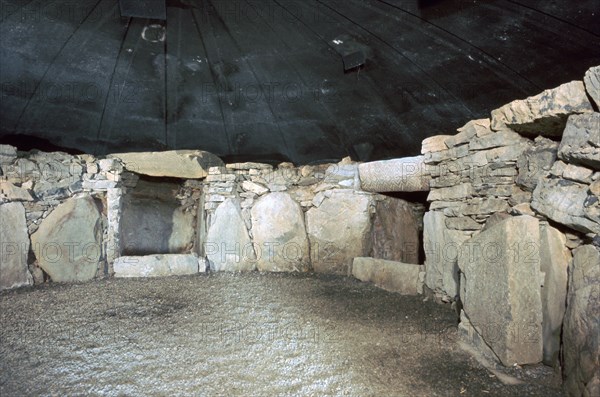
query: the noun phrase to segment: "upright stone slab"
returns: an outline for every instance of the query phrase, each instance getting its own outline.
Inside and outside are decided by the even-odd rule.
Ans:
[[[424,163],[424,156],[417,156],[415,157],[410,157],[364,163],[359,165],[359,176],[362,190],[370,192],[405,192],[428,191],[431,177],[427,167]]]
[[[539,222],[536,218],[528,216],[520,216],[507,219],[465,242],[462,254],[459,258],[459,266],[464,275],[464,283],[461,287],[463,307],[466,316],[505,366],[516,364],[534,364],[542,361],[542,306],[540,292],[540,260],[539,247],[540,243]]]
[[[219,271],[251,271],[256,269],[256,256],[254,248],[244,221],[242,217],[239,199],[230,198],[224,201],[215,211],[213,224],[209,226],[205,244],[205,253],[211,265],[212,270]]]
[[[573,260],[569,273],[569,288],[563,328],[563,343],[564,373],[566,380],[566,388],[569,396],[600,396],[600,337],[600,253],[597,247],[586,245],[573,250]]]
[[[308,238],[306,232],[303,213],[298,203],[294,201],[288,193],[277,192],[269,194],[261,198],[251,209],[252,221],[252,229],[255,246],[257,253],[257,266],[260,271],[278,272],[287,271],[307,271],[310,267],[310,258]]]
[[[469,235],[457,230],[449,230],[446,224],[447,217],[440,211],[428,211],[424,217],[424,225],[423,242],[424,246],[426,271],[425,284],[431,289],[436,292],[447,296],[453,299],[458,295],[459,276],[458,269],[458,258],[461,253],[461,246],[464,241],[468,240]]]
[[[391,197],[387,197],[383,200],[377,201],[375,215],[373,221],[373,252],[372,256],[375,258],[395,261],[412,264],[419,264],[419,255],[421,248],[420,234],[422,230],[422,219],[423,213],[421,209],[414,204],[408,202],[401,199]]]
[[[78,282],[92,280],[96,275],[102,250],[102,230],[100,214],[94,201],[89,195],[69,199],[54,209],[41,223],[38,229],[31,237],[32,247],[40,267],[56,282]]]
[[[370,204],[370,197],[363,194],[356,194],[350,191],[340,190],[332,193],[330,197],[325,199],[320,206],[311,208],[306,214],[306,225],[310,244],[312,264],[315,272],[348,275],[353,258],[367,256],[370,251],[371,218],[369,210]]]
[[[492,129],[499,130],[508,127],[522,134],[530,134],[536,136],[540,134],[549,136],[560,137],[564,129],[567,118],[570,114],[592,112],[593,108],[588,98],[582,81],[573,81],[552,89],[546,90],[539,94],[523,100],[517,100],[492,111]]]
[[[566,237],[556,229],[543,222],[540,226],[540,269],[544,275],[544,281],[541,290],[541,294],[543,317],[543,360],[545,364],[553,366],[559,365],[558,360],[560,349],[560,339],[566,304],[568,268],[571,258],[570,250],[566,247]]]
[[[30,242],[27,229],[25,214],[25,210],[22,203],[14,203],[0,204],[0,290],[14,288],[32,284],[32,278],[28,270],[27,259],[30,246]]]

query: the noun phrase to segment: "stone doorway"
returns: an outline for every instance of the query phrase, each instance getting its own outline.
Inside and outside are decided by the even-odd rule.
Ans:
[[[129,189],[123,198],[123,210],[121,227],[122,239],[122,256],[139,256],[155,254],[178,254],[194,252],[199,245],[196,238],[197,213],[186,206],[182,200],[183,180],[172,178],[160,178],[142,177],[133,188]]]

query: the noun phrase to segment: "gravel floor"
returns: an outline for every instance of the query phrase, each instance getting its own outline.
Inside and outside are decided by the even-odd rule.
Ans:
[[[405,297],[383,291],[351,279],[307,274],[216,274],[160,279],[105,280],[87,284],[51,285],[0,293],[0,396],[49,395],[165,396],[169,395],[220,396],[483,396],[563,395],[559,378],[548,367],[536,366],[508,369],[507,373],[524,381],[521,385],[506,385],[456,345],[456,313],[421,297]]]

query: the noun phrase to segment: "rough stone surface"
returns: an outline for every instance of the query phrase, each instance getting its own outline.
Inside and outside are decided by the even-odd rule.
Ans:
[[[468,198],[474,194],[473,186],[469,183],[463,183],[454,186],[436,189],[432,189],[428,196],[427,201],[451,200],[460,200]]]
[[[308,238],[306,232],[303,213],[299,204],[287,193],[271,193],[258,200],[251,210],[252,218],[252,231],[258,259],[257,264],[258,270],[278,272],[283,271],[307,271],[310,267],[310,255]]]
[[[569,273],[569,288],[563,330],[563,340],[564,372],[566,379],[566,388],[569,395],[574,396],[600,396],[600,348],[598,335],[600,335],[600,253],[597,247],[586,245],[573,250],[573,259]]]
[[[523,100],[517,100],[492,111],[492,129],[499,130],[508,127],[522,134],[541,135],[560,137],[564,129],[567,118],[570,114],[592,112],[593,109],[587,97],[584,86],[583,81],[573,81],[552,89],[546,90],[539,94]]]
[[[224,201],[215,211],[213,223],[209,227],[205,244],[205,252],[210,262],[211,269],[217,271],[251,271],[256,269],[256,256],[254,248],[244,221],[242,217],[239,199],[233,199],[231,198]]]
[[[557,159],[558,143],[543,137],[538,137],[535,141],[534,145],[524,152],[517,160],[518,174],[516,181],[517,185],[522,187],[528,191],[533,191],[537,185],[539,179],[545,177],[555,163]]]
[[[448,138],[445,142],[448,148],[452,148],[456,146],[463,145],[470,142],[472,138],[478,137],[482,137],[489,134],[493,132],[490,128],[490,119],[481,119],[479,120],[472,120],[462,127],[458,129],[458,133],[455,135]]]
[[[254,169],[269,170],[273,169],[273,166],[269,164],[260,163],[252,162],[247,162],[243,163],[234,163],[226,164],[225,168],[229,169],[238,170],[249,170]]]
[[[243,181],[241,187],[245,190],[254,193],[258,195],[262,195],[268,192],[270,190],[264,186],[260,185],[260,184],[249,181]]]
[[[417,295],[419,287],[419,274],[422,270],[423,266],[366,257],[358,257],[353,259],[352,271],[352,275],[359,280],[366,282],[371,282],[377,286],[385,290],[398,293],[405,295]]]
[[[445,141],[453,136],[449,135],[437,135],[435,136],[429,137],[423,140],[422,143],[421,154],[436,152],[449,149],[445,142]]]
[[[325,174],[324,183],[340,183],[344,181],[349,182],[351,187],[353,187],[355,179],[358,174],[358,164],[355,163],[351,164],[344,164],[341,163],[337,164],[333,164],[326,169]]]
[[[459,266],[464,275],[465,286],[461,285],[461,297],[466,315],[476,329],[481,329],[483,338],[504,365],[540,363],[542,359],[542,306],[540,292],[539,222],[535,217],[521,216],[507,219],[464,243],[465,248],[458,260]]]
[[[411,157],[365,163],[358,165],[361,189],[370,192],[405,192],[428,191],[429,187],[430,175],[427,167],[424,163],[424,156],[418,156],[416,157]]]
[[[473,151],[478,150],[492,149],[493,148],[512,145],[524,140],[524,138],[512,130],[506,129],[486,135],[482,137],[474,137],[470,140],[469,145],[469,150]]]
[[[420,237],[420,233],[422,229],[422,219],[423,215],[422,211],[413,204],[397,198],[389,197],[376,203],[376,210],[373,222],[373,250],[372,257],[379,259],[383,259],[412,264],[420,264],[419,255],[421,246]]]
[[[541,290],[541,294],[543,317],[543,360],[546,365],[557,366],[560,349],[560,340],[562,325],[566,304],[568,267],[571,260],[571,254],[566,245],[566,238],[561,232],[545,223],[540,223],[540,269],[544,275],[544,281]]]
[[[34,200],[29,190],[21,187],[15,186],[12,182],[5,180],[0,180],[0,201],[32,201]]]
[[[101,252],[101,238],[102,238],[100,213],[93,199],[88,195],[69,199],[57,207],[43,220],[38,229],[31,237],[32,247],[39,265],[55,282],[66,282],[87,281],[93,279],[97,273]]]
[[[585,207],[588,202],[588,185],[582,184],[572,181],[561,179],[541,179],[533,194],[533,200],[531,206],[537,212],[557,222],[584,233],[600,233],[600,224],[586,215]]]
[[[558,157],[565,161],[590,167],[600,171],[600,113],[586,113],[588,114],[574,115],[569,117],[558,152]]]
[[[446,226],[448,229],[459,230],[480,230],[482,227],[482,225],[474,220],[470,217],[453,217],[446,219]]]
[[[455,298],[458,294],[459,277],[458,274],[458,265],[457,261],[461,251],[461,244],[468,239],[469,235],[457,230],[449,230],[446,225],[447,218],[441,211],[430,211],[425,214],[424,221],[423,244],[424,244],[426,273],[425,283],[430,289],[443,294],[451,298]]]
[[[369,196],[345,191],[339,191],[324,200],[319,207],[313,207],[306,214],[306,226],[310,244],[312,266],[316,272],[348,275],[353,258],[367,256],[371,249],[370,245],[371,235],[371,218],[369,210],[371,200]]]
[[[193,255],[169,254],[165,255],[133,256],[125,256],[117,258],[114,264],[115,277],[160,277],[178,275],[190,275],[205,271],[204,261]]]
[[[467,145],[463,145],[459,146],[456,146],[447,150],[425,154],[423,162],[429,165],[435,165],[441,162],[452,160],[456,160],[464,157],[469,155],[469,150]]]
[[[113,154],[107,157],[118,159],[123,162],[125,168],[129,171],[145,175],[194,179],[203,178],[208,175],[208,168],[216,166],[223,166],[223,161],[216,156],[208,152],[197,150],[178,150],[176,151],[134,153],[123,153]]]
[[[17,157],[17,152],[16,148],[10,145],[0,145],[0,167],[4,164],[9,164],[13,162]]]
[[[572,164],[568,164],[563,171],[562,176],[567,179],[587,184],[590,184],[592,181],[593,170],[585,167],[577,166]]]
[[[584,78],[584,82],[587,93],[592,98],[595,103],[597,108],[600,108],[600,66],[596,66],[591,68],[585,73]]]
[[[25,215],[25,209],[21,203],[8,203],[4,204],[0,204],[0,290],[14,288],[32,284],[33,280],[28,270],[27,260],[30,244]]]

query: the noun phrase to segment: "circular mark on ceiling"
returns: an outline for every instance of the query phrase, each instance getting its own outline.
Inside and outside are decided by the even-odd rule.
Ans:
[[[149,42],[153,43],[164,42],[166,35],[166,30],[164,26],[160,24],[150,24],[152,25],[145,26],[143,30],[141,35],[143,39]]]

